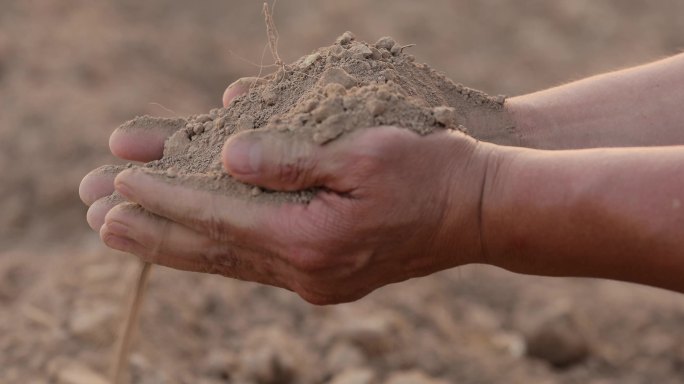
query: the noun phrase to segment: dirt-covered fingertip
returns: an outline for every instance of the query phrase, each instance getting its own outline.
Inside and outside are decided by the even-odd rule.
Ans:
[[[79,188],[79,196],[83,203],[90,207],[96,200],[109,195],[114,191],[113,181],[117,174],[126,167],[123,166],[111,165],[104,165],[88,173],[81,181]]]
[[[263,83],[264,81],[263,79],[255,77],[245,77],[237,80],[228,86],[224,92],[222,99],[223,105],[224,107],[228,107],[233,100],[237,97],[247,93],[251,87]]]
[[[94,231],[99,232],[105,222],[105,218],[108,212],[114,207],[125,200],[120,195],[113,194],[95,201],[89,208],[87,212],[86,218],[89,225]]]
[[[222,161],[225,171],[236,177],[255,175],[260,171],[263,153],[262,142],[260,138],[260,133],[253,131],[248,131],[230,137],[224,144],[222,151]]]
[[[187,120],[180,118],[162,118],[158,117],[142,116],[131,120],[116,128],[109,138],[109,143],[110,151],[117,157],[127,160],[143,162],[147,162],[160,159],[163,155],[164,144],[167,138],[179,130],[184,129],[187,124]]]

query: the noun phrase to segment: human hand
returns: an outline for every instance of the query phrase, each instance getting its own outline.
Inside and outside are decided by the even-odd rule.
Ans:
[[[109,144],[111,152],[119,158],[130,161],[147,162],[160,159],[163,155],[164,141],[178,129],[172,125],[158,124],[160,125],[141,130],[117,128],[110,137]],[[123,202],[123,199],[111,199],[107,198],[114,192],[114,177],[126,167],[111,165],[105,165],[94,170],[84,177],[79,188],[79,194],[83,202],[89,206],[87,220],[92,230],[99,231],[104,222],[104,217],[111,208]],[[233,99],[247,92],[256,79],[247,77],[239,79],[227,87],[223,95],[222,100],[224,107],[229,106]]]
[[[291,289],[311,303],[326,304],[353,301],[384,285],[459,265],[481,261],[479,213],[485,170],[491,146],[476,141],[458,132],[441,132],[422,137],[410,131],[393,127],[381,127],[358,131],[324,146],[300,141],[272,132],[250,131],[231,138],[224,148],[224,166],[236,179],[271,190],[292,191],[316,187],[321,188],[310,204],[258,202],[175,184],[137,169],[124,170],[115,180],[116,190],[136,205],[123,203],[110,211],[100,232],[103,241],[110,247],[140,256],[143,260],[180,269],[212,273]]]

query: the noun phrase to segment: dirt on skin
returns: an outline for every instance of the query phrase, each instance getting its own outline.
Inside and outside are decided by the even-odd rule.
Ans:
[[[297,140],[311,141],[319,145],[325,145],[354,130],[390,125],[405,128],[423,135],[439,130],[459,130],[480,139],[511,145],[518,144],[515,131],[503,108],[504,96],[490,97],[484,93],[453,82],[426,64],[416,63],[414,57],[406,53],[406,48],[389,37],[383,37],[373,44],[357,41],[351,32],[344,32],[333,45],[319,49],[261,79],[255,80],[248,93],[235,99],[228,108],[214,109],[207,114],[173,119],[142,116],[127,122],[120,129],[140,129],[161,125],[177,127],[178,131],[165,142],[163,159],[145,164],[147,171],[164,176],[171,181],[211,190],[269,200],[307,202],[314,192],[280,193],[265,191],[239,183],[222,171],[221,150],[228,137],[239,132],[257,129],[295,136]],[[476,125],[486,129],[472,129],[468,123],[475,120],[488,122]]]

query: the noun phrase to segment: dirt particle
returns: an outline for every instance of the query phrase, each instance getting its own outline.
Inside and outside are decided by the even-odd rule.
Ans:
[[[392,51],[391,50],[396,44],[395,40],[391,37],[385,36],[379,39],[375,44],[375,46],[379,49],[384,49],[388,51]]]
[[[351,32],[349,31],[345,31],[341,36],[336,39],[336,43],[341,45],[345,45],[349,44],[356,39],[355,35]]]
[[[376,48],[371,46],[370,48],[371,52],[371,56],[370,57],[374,60],[380,60],[382,57],[381,51]],[[372,63],[372,65],[377,65],[376,63]]]
[[[318,105],[318,100],[311,98],[313,99],[308,99],[296,107],[295,111],[299,112],[308,113],[315,109]]]
[[[373,51],[367,46],[364,44],[360,43],[352,45],[349,49],[350,54],[351,53],[353,58],[360,60],[362,60],[370,57],[373,55]]]
[[[402,51],[403,50],[401,46],[397,44],[392,47],[390,51],[393,56],[395,56],[399,55]]]
[[[178,118],[166,118],[146,116],[139,116],[126,122],[117,128],[119,130],[126,131],[133,130],[137,131],[146,130],[162,130],[168,132],[174,132],[186,126],[188,122],[186,119]]]
[[[214,129],[220,129],[224,127],[225,123],[225,118],[222,117],[215,120],[214,121]]]
[[[335,45],[330,48],[330,54],[338,59],[341,58],[346,51],[342,46],[338,45]]]
[[[213,120],[211,116],[208,114],[202,114],[204,115],[199,115],[195,120],[196,123],[202,124]]]
[[[314,64],[317,60],[321,58],[321,54],[318,52],[315,53],[310,55],[305,58],[302,62],[302,66],[303,68],[307,68]]]
[[[387,107],[387,103],[383,101],[377,99],[373,99],[368,102],[367,106],[370,112],[373,116],[377,116],[382,114],[386,111]]]
[[[342,68],[333,68],[328,69],[322,74],[317,86],[324,87],[329,84],[334,83],[340,84],[346,88],[351,88],[357,84],[357,80],[348,73]]]
[[[437,123],[448,127],[457,126],[457,117],[455,109],[450,107],[442,106],[434,107],[432,111],[434,117]]]
[[[166,170],[166,176],[170,178],[174,178],[178,175],[178,171],[175,167],[171,167]]]
[[[324,89],[324,94],[329,97],[332,96],[342,96],[346,93],[346,89],[342,84],[336,83],[331,83],[327,85],[326,85]]]
[[[255,120],[254,116],[248,115],[242,115],[238,120],[238,129],[242,131],[246,130],[250,130],[254,128]]]
[[[268,106],[272,106],[276,104],[278,96],[276,92],[273,88],[268,87],[263,91],[262,95],[262,99]]]
[[[342,98],[335,97],[324,100],[316,109],[312,111],[312,115],[316,122],[320,123],[330,116],[343,112],[344,108],[342,102]]]

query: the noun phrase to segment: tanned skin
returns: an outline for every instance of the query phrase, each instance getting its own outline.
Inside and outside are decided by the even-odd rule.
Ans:
[[[290,289],[313,304],[331,304],[356,300],[384,285],[467,264],[490,264],[523,274],[606,278],[644,284],[684,292],[684,54],[647,65],[597,76],[563,86],[506,100],[506,110],[515,121],[524,149],[477,141],[457,132],[440,132],[423,137],[396,127],[382,127],[358,131],[323,147],[257,131],[245,132],[228,139],[223,152],[224,169],[237,179],[272,190],[291,191],[315,187],[325,187],[310,204],[261,204],[178,185],[172,185],[134,169],[116,175],[96,170],[84,178],[79,192],[89,206],[88,221],[109,247],[137,255],[146,261],[180,269],[213,273]],[[161,156],[164,140],[171,132],[158,131],[115,131],[110,138],[111,151],[119,158],[147,162]],[[252,81],[243,79],[229,86],[223,97],[224,105],[247,90]],[[116,190],[132,202],[113,206],[102,198]]]

